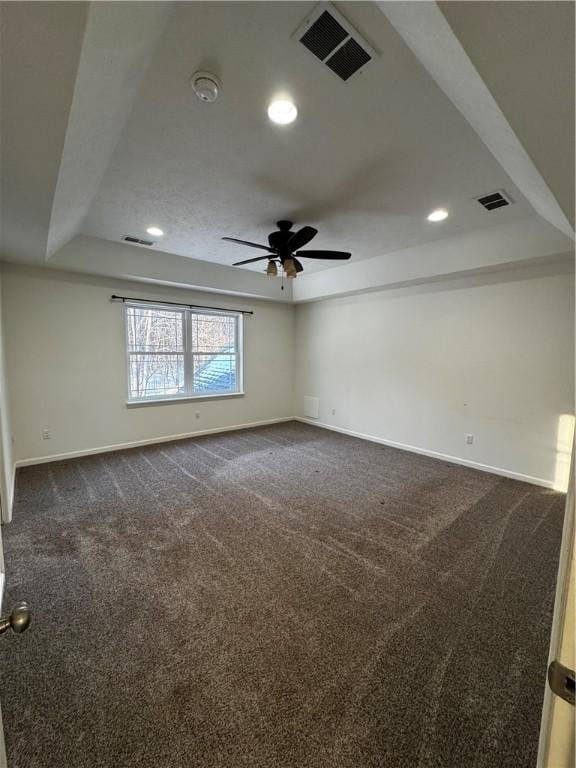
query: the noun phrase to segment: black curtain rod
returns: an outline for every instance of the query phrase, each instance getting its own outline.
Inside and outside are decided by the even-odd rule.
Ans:
[[[169,301],[146,299],[113,295],[111,297],[111,301],[118,301],[124,303],[127,301],[138,303],[149,303],[157,305],[166,305],[184,307],[191,309],[197,309],[212,310],[216,311],[237,313],[245,315],[254,315],[253,311],[242,310],[225,308],[199,305],[188,304]]]

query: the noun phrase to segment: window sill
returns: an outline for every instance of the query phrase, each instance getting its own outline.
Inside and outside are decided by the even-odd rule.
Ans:
[[[194,402],[195,401],[243,397],[245,393],[242,390],[241,392],[225,393],[216,393],[200,395],[195,395],[171,398],[138,400],[132,400],[126,401],[126,408],[134,408],[152,406],[173,404]]]

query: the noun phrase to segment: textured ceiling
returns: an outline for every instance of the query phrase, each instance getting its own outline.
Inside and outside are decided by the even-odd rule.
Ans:
[[[335,5],[380,54],[361,74],[344,84],[291,36],[316,5],[308,2],[127,2],[23,3],[1,2],[0,259],[276,300],[304,300],[349,290],[373,290],[392,283],[440,277],[513,261],[554,257],[571,249],[570,226],[558,204],[569,214],[573,177],[573,76],[574,40],[565,3],[519,3],[349,2]],[[241,269],[226,266],[256,253],[220,240],[225,235],[263,242],[280,217],[320,229],[312,247],[351,250],[354,258],[348,264],[307,262],[306,272],[284,290],[261,274],[262,265]],[[283,92],[292,95],[301,111],[296,124],[277,127],[266,118],[267,102]],[[196,100],[189,82],[197,69],[213,71],[223,82],[221,97],[211,106]],[[514,198],[512,206],[488,213],[473,198],[503,188]],[[160,226],[167,233],[151,248],[123,244],[123,235],[145,236],[149,225]],[[436,225],[426,222],[427,212],[442,205],[451,211],[448,221]]]
[[[452,1],[438,3],[443,13],[528,153],[544,177],[568,218],[574,224],[574,149],[575,70],[574,51],[575,29],[575,6],[573,2],[550,0],[546,2],[487,2],[482,0],[471,3]]]
[[[158,225],[166,232],[156,247],[175,254],[227,264],[253,255],[249,250],[220,242],[224,234],[263,242],[279,217],[319,228],[314,247],[351,250],[356,261],[524,216],[532,209],[465,120],[423,68],[376,6],[371,3],[341,3],[338,8],[382,55],[359,76],[344,84],[290,36],[314,7],[313,3],[212,3],[178,3],[155,52],[123,132],[81,231],[86,234],[118,241],[125,234],[145,237],[146,226]],[[272,125],[266,117],[266,106],[272,95],[284,91],[291,93],[301,110],[298,122],[285,128]],[[222,97],[212,105],[196,100],[188,81],[196,69],[210,69],[222,79]],[[509,208],[487,214],[473,197],[504,187],[517,202]],[[449,221],[435,225],[426,222],[426,214],[438,205],[450,208]],[[337,266],[308,263],[307,270]]]

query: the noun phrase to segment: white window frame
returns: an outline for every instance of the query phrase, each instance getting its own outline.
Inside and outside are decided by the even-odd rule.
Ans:
[[[125,355],[127,388],[128,397],[126,402],[127,406],[138,406],[197,400],[243,396],[243,314],[239,312],[203,309],[194,309],[158,303],[140,303],[136,301],[124,302]],[[191,335],[192,323],[192,317],[202,315],[212,316],[217,315],[234,319],[235,337],[235,353],[236,363],[235,369],[237,389],[232,391],[195,393],[193,389],[194,375],[194,356],[214,354],[208,351],[193,351]],[[170,311],[181,315],[183,348],[183,353],[175,352],[130,352],[129,343],[128,318],[128,310],[133,308],[164,311]],[[184,368],[184,392],[179,394],[156,397],[133,398],[132,394],[130,376],[130,360],[132,354],[145,355],[165,355],[183,354]]]

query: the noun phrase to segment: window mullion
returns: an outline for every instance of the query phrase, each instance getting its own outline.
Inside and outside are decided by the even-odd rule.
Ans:
[[[241,359],[243,352],[241,348],[243,337],[241,330],[241,324],[243,320],[242,316],[236,316],[234,324],[235,326],[235,373],[236,389],[242,392],[244,387],[243,378],[243,372],[241,363]]]
[[[189,352],[190,358],[190,394],[194,395],[194,386],[195,364],[194,354],[193,347],[194,340],[193,335],[192,326],[194,318],[197,317],[197,313],[190,310],[190,348]]]
[[[183,314],[183,336],[184,358],[184,371],[185,391],[187,395],[192,394],[192,384],[193,378],[191,356],[191,314],[190,310],[186,310]]]

